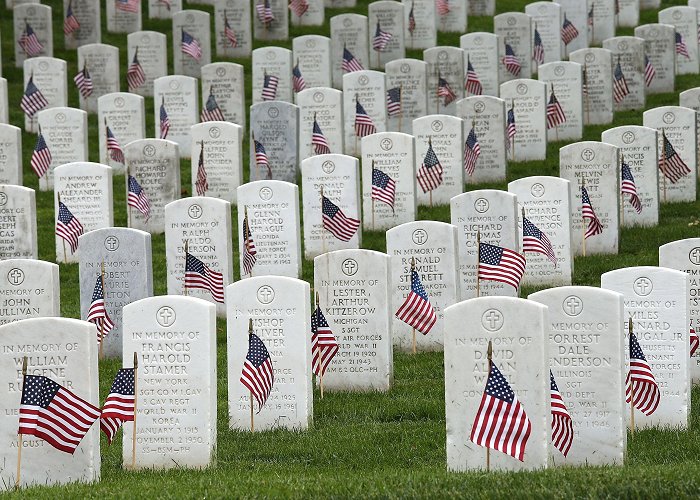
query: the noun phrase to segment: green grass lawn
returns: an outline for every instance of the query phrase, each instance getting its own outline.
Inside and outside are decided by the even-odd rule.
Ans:
[[[346,496],[597,497],[697,496],[700,492],[700,433],[698,429],[698,411],[694,408],[690,431],[644,430],[628,440],[628,461],[623,467],[556,469],[533,473],[450,473],[446,472],[443,356],[437,353],[414,356],[395,353],[395,387],[387,394],[328,394],[323,401],[315,400],[313,426],[306,432],[275,431],[253,434],[227,430],[226,354],[225,323],[219,320],[217,331],[219,383],[218,390],[218,456],[216,465],[203,471],[127,472],[121,469],[121,436],[110,448],[102,438],[102,481],[98,484],[29,489],[14,495],[45,497],[131,497],[138,496],[179,497]],[[619,255],[576,258],[574,284],[599,286],[601,273],[621,267],[658,264],[658,245],[698,234],[697,229],[688,225],[698,217],[698,202],[663,205],[658,228],[622,230]],[[55,262],[53,193],[38,192],[38,183],[28,164],[36,137],[23,133],[25,185],[37,190],[40,259]],[[24,125],[18,104],[23,91],[21,70],[14,68],[11,12],[0,7],[0,30],[2,34],[3,76],[8,80],[11,124]],[[60,0],[43,0],[53,7],[55,56],[68,60],[69,105],[78,107],[78,94],[70,80],[77,71],[75,51],[63,51],[62,8]],[[78,265],[61,265],[61,307],[63,316],[79,318]],[[531,175],[558,175],[558,150],[564,143],[550,144],[546,161],[509,165],[507,181]],[[156,295],[166,294],[164,236],[153,236],[154,282]],[[584,140],[600,140],[601,131],[613,126],[642,123],[642,111],[617,113],[610,127],[591,126],[584,130]],[[114,177],[115,225],[126,226],[126,217],[123,175]],[[126,89],[126,36],[107,33],[103,10],[103,43],[119,46],[122,71],[122,89]],[[100,388],[104,398],[120,362],[102,362]],[[419,208],[418,218],[449,222],[449,207]],[[99,161],[96,115],[89,115],[90,160]],[[385,235],[380,232],[364,232],[364,248],[385,251]],[[648,107],[678,104],[678,93],[649,96]],[[497,12],[523,11],[526,0],[497,0]],[[493,31],[492,18],[469,18],[469,31]],[[148,20],[144,14],[143,29],[170,33],[170,21]],[[328,22],[322,27],[291,27],[291,36],[314,33],[329,35]],[[677,77],[677,92],[700,84],[700,76]],[[182,160],[183,196],[189,196],[190,161]],[[152,137],[154,124],[152,99],[146,99],[147,134]],[[459,46],[459,34],[439,34],[439,44]],[[347,10],[366,14],[367,1],[359,0],[357,9],[327,10],[327,18]],[[658,21],[656,11],[642,11],[641,24]],[[312,283],[313,262],[304,260],[303,278]],[[467,187],[506,189],[506,182]],[[245,66],[247,75],[251,75],[251,60],[235,60]],[[633,29],[618,29],[618,35],[633,35]],[[408,51],[408,57],[422,58],[421,51]],[[198,9],[214,12],[210,6],[194,5]],[[250,80],[245,91],[250,105]],[[693,400],[696,409],[699,393],[696,389]],[[248,165],[247,141],[243,164]],[[522,297],[537,290],[525,288]],[[663,2],[663,7],[685,2]],[[279,45],[291,48],[291,39]]]

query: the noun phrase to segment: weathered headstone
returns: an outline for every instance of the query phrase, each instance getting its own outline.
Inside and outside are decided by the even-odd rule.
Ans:
[[[253,3],[253,8],[252,12],[253,18],[254,39],[267,41],[272,40],[287,40],[289,37],[289,15],[288,2],[281,0],[269,0],[269,3],[262,0],[255,0]],[[272,20],[262,14],[265,4],[269,4],[272,15]]]
[[[0,309],[0,325],[24,319],[36,317],[60,317],[60,294],[59,265],[49,262],[31,259],[10,259],[0,261],[0,290],[2,305]]]
[[[433,0],[402,0],[405,15],[404,20],[404,34],[405,44],[407,49],[427,49],[437,45],[437,23],[436,2]]]
[[[646,104],[645,93],[645,79],[644,40],[638,37],[623,36],[606,39],[603,43],[603,47],[611,51],[612,55],[613,68],[617,69],[618,63],[622,73],[628,93],[622,97],[613,100],[615,111],[639,109],[645,109]],[[613,98],[617,93],[613,83]],[[612,78],[617,78],[614,70]]]
[[[368,116],[374,127],[374,132],[386,132],[387,115],[386,98],[386,83],[385,74],[381,72],[368,70],[349,73],[343,76],[343,104],[344,126],[344,143],[345,153],[357,156],[361,154],[361,138],[370,134],[363,131],[358,137],[356,123],[362,108]]]
[[[411,135],[395,132],[388,132],[371,135],[363,139],[362,146],[362,200],[364,217],[364,228],[372,230],[385,230],[404,223],[415,221],[417,212],[417,201],[416,192],[418,188],[415,173],[415,162],[414,158],[415,138]],[[387,198],[384,193],[377,193],[376,197],[372,197],[373,187],[373,169],[378,170],[377,175],[383,179],[383,173],[394,183],[394,199],[393,208],[388,202],[391,198],[390,193]],[[378,187],[383,187],[385,183],[378,180]],[[383,191],[387,188],[392,191],[388,183]]]
[[[507,152],[508,144],[504,133],[506,118],[506,104],[504,100],[494,96],[473,96],[457,101],[457,116],[463,119],[463,134],[466,141],[473,127],[480,149],[480,153],[475,165],[473,175],[465,171],[465,179],[468,184],[475,184],[491,181],[503,181],[506,177]]]
[[[620,0],[617,9],[619,10],[616,21],[618,26],[623,27],[635,27],[639,25],[640,9],[640,0]]]
[[[67,106],[67,83],[66,78],[67,66],[65,60],[48,57],[37,57],[25,60],[24,67],[24,78],[23,89],[26,89],[28,83],[31,77],[33,83],[45,98],[47,105],[44,109]],[[31,117],[25,114],[25,130],[28,132],[36,132],[37,115],[35,114]]]
[[[293,102],[292,79],[292,51],[281,47],[268,46],[255,49],[252,54],[253,67],[252,72],[252,104],[268,101],[280,101]]]
[[[572,239],[574,255],[585,255],[610,253],[614,254],[618,253],[619,235],[619,194],[620,184],[619,149],[613,145],[591,141],[584,141],[571,144],[560,148],[559,155],[560,177],[571,181],[571,221]],[[582,218],[582,189],[584,182],[592,208],[603,227],[602,233],[584,237],[591,220]]]
[[[460,289],[461,300],[487,295],[516,296],[518,290],[504,283],[495,281],[481,281],[479,295],[476,290],[477,284],[478,252],[477,238],[480,234],[481,242],[503,247],[513,251],[520,252],[520,242],[518,232],[517,200],[515,195],[504,191],[483,189],[471,191],[455,197],[451,200],[450,207],[451,222],[458,230]]]
[[[244,242],[243,233],[243,222],[247,211],[249,228],[251,232],[256,252],[252,275],[256,276],[267,275],[275,275],[301,278],[302,264],[299,200],[299,189],[297,185],[283,181],[263,180],[244,184],[237,189],[238,209],[238,249],[241,277],[248,277],[243,265]]]
[[[538,79],[546,83],[547,98],[550,102],[552,91],[560,104],[565,116],[565,121],[548,130],[548,141],[568,140],[566,141],[581,140],[583,133],[583,122],[584,118],[583,107],[583,99],[581,91],[582,83],[582,67],[579,63],[559,61],[540,65],[538,71]]]
[[[314,258],[314,290],[318,293],[321,308],[339,345],[339,351],[328,366],[323,378],[324,387],[329,390],[356,391],[388,391],[393,384],[392,317],[390,283],[390,259],[386,254],[369,250],[336,250]]]
[[[78,109],[62,107],[57,107],[41,111],[37,115],[37,123],[41,130],[52,157],[51,165],[48,171],[39,181],[39,186],[42,191],[49,190],[53,187],[54,172],[55,167],[72,162],[86,161],[88,157],[87,112]]]
[[[368,4],[368,44],[370,48],[370,69],[384,70],[384,63],[405,57],[404,30],[404,4],[393,0],[379,0]],[[379,42],[385,37],[385,33],[391,37],[385,42]]]
[[[154,137],[170,140],[178,144],[180,155],[186,158],[190,151],[191,137],[191,127],[199,122],[197,79],[191,77],[178,75],[174,75],[159,78],[154,81],[154,102],[155,126]],[[165,136],[161,117],[166,117],[168,123],[167,132]]]
[[[411,263],[413,259],[422,284],[437,315],[437,320],[427,335],[416,334],[416,350],[427,351],[443,351],[444,335],[444,312],[445,308],[459,301],[458,255],[457,246],[457,228],[453,225],[435,221],[418,221],[398,226],[387,231],[387,253],[390,257],[391,279],[390,294],[391,298],[390,313],[397,311],[411,291]],[[393,344],[403,351],[412,351],[413,336],[411,327],[394,316],[392,328]]]
[[[338,154],[314,156],[301,161],[303,213],[304,253],[306,259],[311,259],[328,251],[360,247],[362,239],[362,227],[358,228],[347,241],[342,240],[324,227],[321,200],[321,194],[340,209],[345,217],[361,221],[359,163],[356,158]]]
[[[54,221],[58,220],[59,210],[59,201],[66,206],[83,229],[82,234],[98,229],[114,226],[112,174],[111,167],[97,163],[85,162],[75,162],[62,165],[55,169],[54,196]],[[79,244],[74,252],[67,240],[57,234],[55,240],[57,262],[68,263],[79,262],[81,248]],[[64,223],[71,228],[76,224]],[[69,231],[73,234],[77,236],[75,231]]]
[[[514,137],[510,140],[510,161],[544,160],[546,156],[547,139],[546,116],[547,96],[545,83],[529,79],[519,79],[505,82],[501,86],[500,96],[505,101],[507,110],[513,109],[516,129]]]
[[[93,0],[63,0],[63,14],[67,16],[69,7],[71,8],[79,26],[76,30],[68,34],[64,34],[65,49],[75,49],[82,45],[101,42],[101,2],[96,2]],[[179,3],[182,0],[172,0]],[[152,1],[160,1],[158,0],[149,0]]]
[[[227,325],[228,407],[229,425],[232,429],[261,431],[278,428],[305,430],[310,426],[313,418],[313,392],[311,374],[312,367],[310,337],[310,288],[307,282],[292,278],[276,276],[262,276],[243,280],[229,286],[227,290]],[[240,381],[243,365],[249,346],[249,321],[253,321],[253,333],[262,341],[269,353],[275,376],[271,393],[262,409],[252,398],[250,392]],[[258,410],[251,423],[251,408],[252,404]]]
[[[191,195],[210,196],[223,199],[233,204],[236,204],[236,189],[243,183],[242,152],[243,130],[239,125],[226,122],[205,122],[193,126],[191,131],[192,137],[191,158],[199,158],[203,150],[203,164],[207,179],[206,188],[202,194],[197,190],[198,164],[192,163],[191,174]]]
[[[324,0],[308,0],[306,10],[301,16],[297,16],[294,10],[290,9],[289,17],[290,25],[299,27],[300,26],[322,26],[325,21],[325,9]]]
[[[446,9],[443,8],[443,14],[438,10],[436,17],[437,17],[437,28],[439,32],[465,33],[467,30],[468,6],[469,0],[451,0],[446,5]]]
[[[327,143],[331,153],[343,153],[343,111],[342,92],[328,87],[316,87],[303,90],[297,94],[297,103],[300,115],[299,140],[299,158],[307,158],[316,154],[317,146],[313,144],[313,138],[314,120],[317,123]],[[319,152],[324,151],[320,144],[318,148]]]
[[[119,92],[101,96],[98,100],[98,130],[99,156],[102,163],[111,166],[116,174],[124,174],[124,163],[113,159],[107,146],[107,126],[110,130],[122,149],[127,143],[145,138],[145,114],[143,97],[131,93]]]
[[[140,66],[144,76],[144,83],[133,88],[129,85],[127,77],[127,86],[129,91],[143,96],[153,96],[153,84],[155,79],[168,75],[167,38],[165,34],[153,31],[140,31],[127,35],[127,68],[133,66],[136,70],[136,62]]]
[[[640,410],[635,410],[635,428],[640,429],[667,426],[684,429],[689,425],[691,389],[689,348],[688,277],[685,273],[666,268],[640,266],[614,270],[601,275],[601,288],[620,292],[624,297],[623,329],[628,318],[632,318],[634,333],[644,354],[660,390],[660,399],[658,407],[651,416],[644,415]],[[629,339],[625,328],[625,357],[627,361],[624,369],[629,370]],[[630,405],[626,404],[628,422],[630,417]]]
[[[654,76],[646,87],[646,91],[651,94],[658,93],[673,92],[675,85],[675,30],[673,26],[662,24],[647,24],[645,25],[636,27],[634,31],[635,36],[645,40],[645,54],[654,70]]]
[[[699,69],[698,38],[698,13],[697,9],[687,6],[672,6],[658,12],[658,22],[674,26],[676,34],[680,35],[680,42],[685,45],[687,55],[679,53],[680,46],[676,51],[676,74],[698,74]]]
[[[494,32],[501,42],[499,46],[499,81],[504,82],[519,78],[529,78],[536,71],[532,63],[534,27],[530,16],[524,13],[508,12],[494,16]],[[518,74],[508,70],[505,59],[508,46],[511,48],[514,56],[518,60],[520,67]]]
[[[53,57],[53,34],[51,18],[52,10],[50,6],[36,3],[18,4],[13,9],[14,47],[15,67],[22,68],[25,60],[32,57],[40,56]],[[32,36],[32,32],[36,38],[36,44],[29,41],[25,42],[23,37]]]
[[[427,49],[423,53],[423,59],[427,64],[427,81],[428,113],[455,115],[456,106],[455,102],[464,96],[464,51],[458,47],[439,46]],[[451,95],[437,95],[442,86],[443,91]],[[440,78],[445,82],[441,85]]]
[[[38,259],[37,229],[37,220],[35,194],[35,190],[18,185],[0,184],[0,213],[1,221],[0,228],[0,259]]]
[[[662,203],[669,201],[692,201],[696,200],[697,158],[696,112],[691,109],[678,106],[664,106],[646,110],[643,115],[643,125],[657,130],[659,141],[659,196]],[[690,171],[675,182],[677,170],[673,163],[668,162],[669,153],[664,150],[663,135]],[[674,157],[672,161],[678,159]]]
[[[583,81],[588,92],[582,94],[584,117],[584,124],[608,124],[613,122],[613,93],[611,84],[613,76],[613,63],[612,52],[603,48],[584,48],[570,53],[570,61],[578,63],[583,66]]]
[[[104,95],[120,91],[120,72],[119,49],[114,46],[102,44],[81,45],[78,49],[78,58],[77,62],[79,71],[87,71],[92,81],[92,92],[86,97],[79,91],[80,108],[90,113],[97,112],[97,99]]]
[[[210,16],[208,12],[196,10],[183,10],[172,14],[172,33],[174,73],[199,78],[201,67],[211,62],[211,39]]]
[[[250,129],[251,135],[250,146],[250,180],[273,179],[296,183],[298,168],[298,145],[299,109],[296,105],[280,101],[258,102],[251,107],[250,114]],[[257,158],[255,144],[255,140],[263,146],[269,165]]]
[[[564,403],[572,419],[574,435],[569,453],[564,457],[558,450],[554,450],[555,464],[560,465],[622,465],[625,461],[627,432],[625,415],[629,411],[624,402],[625,383],[624,336],[621,326],[625,320],[623,312],[623,297],[618,293],[593,287],[569,286],[553,288],[529,295],[528,299],[547,306],[549,315],[548,335],[549,349],[549,365]]]
[[[4,78],[0,78],[0,124],[4,124],[8,122],[8,113],[9,107],[8,103],[7,80]]]
[[[639,214],[631,204],[629,194],[623,194],[621,202],[621,218],[620,223],[621,227],[644,226],[654,226],[658,224],[659,218],[659,196],[658,145],[657,131],[653,128],[631,125],[613,128],[603,132],[601,140],[619,148],[622,159],[628,166],[633,177],[642,210]]]
[[[293,50],[293,65],[299,69],[305,83],[305,88],[324,87],[332,87],[331,63],[331,43],[330,38],[319,35],[303,35],[305,36],[295,37],[292,42]]]
[[[103,290],[106,311],[115,326],[103,339],[102,353],[108,357],[120,357],[122,353],[122,335],[123,331],[122,308],[131,303],[153,295],[153,276],[151,242],[150,234],[134,229],[110,227],[92,231],[80,237],[80,245],[81,249],[79,266],[80,284],[80,309],[82,318],[87,318],[97,279],[104,273]]]
[[[387,111],[387,130],[412,134],[412,120],[427,114],[427,66],[426,62],[413,59],[400,59],[386,63],[385,69],[387,93],[397,88],[399,89],[399,110],[395,112]]]
[[[591,45],[603,44],[605,40],[615,37],[615,0],[592,0],[587,8],[591,19],[588,24],[589,34],[589,41]]]
[[[171,19],[173,14],[182,10],[183,0],[170,0],[169,2],[165,0],[148,0],[148,9],[149,19]]]
[[[2,418],[0,441],[2,447],[0,477],[6,488],[11,488],[16,480],[18,416],[22,393],[22,367],[23,357],[27,356],[28,364],[27,374],[48,377],[93,405],[99,407],[98,378],[98,360],[95,327],[91,323],[65,318],[33,318],[7,324],[0,327],[1,350],[0,371],[4,381],[0,406]],[[93,425],[70,458],[66,459],[66,453],[53,447],[46,441],[34,436],[22,436],[21,486],[45,486],[65,484],[78,481],[85,483],[97,482],[100,478],[100,434],[99,425]]]
[[[478,16],[493,16],[495,9],[495,0],[468,0],[468,11],[469,15]]]
[[[429,205],[438,204],[447,205],[451,198],[460,194],[464,191],[465,172],[463,158],[464,149],[463,120],[454,116],[444,115],[428,115],[414,120],[413,131],[415,142],[414,169],[418,176],[425,161],[428,152],[431,147],[442,168],[442,182],[434,189],[426,192],[422,189],[419,181],[416,189],[416,197],[419,205]]]
[[[447,437],[447,466],[449,470],[460,471],[486,469],[487,450],[473,442],[469,438],[484,392],[489,371],[487,352],[489,340],[493,345],[493,363],[506,379],[523,407],[532,427],[522,461],[498,451],[490,451],[490,468],[498,470],[533,470],[547,468],[549,459],[550,427],[551,416],[550,401],[547,333],[549,326],[547,308],[532,301],[501,297],[486,297],[458,303],[445,309],[445,390]]]
[[[0,126],[0,184],[9,184],[21,186],[23,183],[21,129],[12,125],[2,123]]]
[[[560,5],[562,9],[562,20],[565,19],[571,23],[578,33],[569,44],[566,45],[565,51],[568,56],[573,52],[578,50],[588,48],[590,40],[590,34],[588,24],[588,13],[589,11],[588,2],[583,2],[576,0],[556,0],[556,3]]]
[[[111,33],[129,33],[142,30],[141,0],[130,0],[136,7],[135,11],[128,9],[118,8],[117,5],[126,2],[106,2],[106,9],[107,31]]]
[[[535,28],[540,37],[543,50],[543,62],[547,63],[560,61],[564,58],[565,50],[561,35],[563,20],[563,10],[559,4],[554,2],[538,1],[525,5],[525,13],[531,17],[533,23],[533,41]],[[534,40],[533,42],[533,51],[534,49]],[[539,67],[537,67],[538,72],[539,74]]]
[[[210,304],[196,298],[167,295],[142,299],[123,307],[123,366],[132,366],[134,353],[138,356],[138,390],[135,403],[137,409],[136,422],[135,469],[202,468],[215,463],[217,443],[217,372],[215,308]],[[124,463],[131,465],[133,441],[133,422],[124,422],[123,429],[122,454]]]
[[[225,119],[225,120],[240,125],[245,132],[247,109],[244,89],[245,85],[244,67],[240,64],[225,62],[215,62],[202,67],[201,71],[202,109],[204,109],[209,96],[213,95]]]
[[[692,109],[696,111],[696,130],[700,130],[700,87],[695,87],[679,93],[679,104],[680,106]],[[698,154],[698,165],[700,165],[700,136],[698,136],[697,146],[696,146]]]
[[[542,176],[533,176],[515,180],[508,184],[508,191],[516,195],[522,214],[542,232],[550,242],[556,261],[556,266],[544,253],[525,252],[526,266],[522,284],[540,286],[545,285],[556,286],[571,285],[574,268],[574,256],[572,248],[571,215],[571,196],[570,181],[556,177]],[[522,219],[520,219],[520,233],[522,236]]]
[[[252,50],[252,33],[251,6],[250,2],[239,2],[236,0],[218,0],[214,3],[215,9],[215,18],[216,56],[225,58],[234,57],[250,57]],[[227,35],[226,23],[233,36]]]
[[[332,76],[333,86],[338,89],[343,89],[343,77],[348,71],[343,69],[344,53],[347,49],[350,58],[354,59],[357,64],[364,69],[369,69],[368,26],[367,16],[356,14],[342,14],[334,16],[330,19]]]
[[[467,74],[469,63],[473,68],[481,87],[483,95],[499,96],[499,73],[497,69],[500,64],[499,53],[499,45],[502,44],[498,36],[492,33],[477,32],[463,35],[460,38],[460,46],[464,51],[464,60],[465,74]],[[473,95],[471,92],[467,91],[465,95]]]

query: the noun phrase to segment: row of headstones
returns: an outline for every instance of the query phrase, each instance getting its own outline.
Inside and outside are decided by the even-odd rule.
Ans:
[[[688,275],[668,268],[640,267],[613,271],[602,275],[602,290],[590,287],[560,287],[532,294],[529,300],[500,297],[485,297],[459,302],[444,311],[445,376],[448,468],[458,470],[485,468],[485,452],[469,441],[472,417],[476,414],[488,369],[486,346],[489,340],[494,343],[494,362],[509,380],[533,425],[523,462],[495,453],[490,464],[497,469],[535,469],[549,466],[554,454],[550,442],[549,368],[554,374],[576,430],[569,457],[556,456],[554,463],[577,465],[623,464],[626,452],[627,410],[623,383],[626,372],[625,321],[632,316],[637,336],[661,390],[661,403],[653,416],[636,415],[636,427],[672,426],[683,429],[689,424],[690,390]],[[165,296],[145,298],[124,307],[123,364],[130,367],[134,351],[139,358],[136,468],[205,467],[215,460],[217,429],[216,321],[214,305],[192,297]],[[238,381],[245,356],[248,320],[269,350],[275,372],[275,390],[254,420],[257,431],[275,428],[308,429],[313,415],[310,335],[310,284],[293,278],[263,276],[241,281],[227,287],[227,326],[229,427],[243,430],[251,428],[251,396]],[[389,390],[393,376],[389,256],[377,252],[358,250],[329,253],[316,258],[315,288],[341,348],[323,379],[326,390]],[[64,318],[37,318],[0,326],[3,362],[0,366],[8,382],[2,402],[4,463],[15,463],[17,440],[14,430],[19,406],[22,356],[29,356],[29,373],[48,376],[98,405],[96,328],[91,324]],[[25,483],[99,480],[99,430],[92,428],[70,461],[36,438],[26,438],[23,474]],[[123,453],[125,464],[132,458],[132,423],[124,424]],[[1,470],[6,484],[12,484],[13,466]],[[406,275],[406,260],[401,254],[402,267],[399,274]],[[466,322],[474,327],[468,333],[463,329]],[[685,255],[687,248],[674,248]],[[671,251],[667,257],[679,260]]]

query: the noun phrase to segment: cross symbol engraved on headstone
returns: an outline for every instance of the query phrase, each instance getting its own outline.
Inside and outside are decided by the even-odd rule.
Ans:
[[[422,245],[427,241],[428,237],[428,236],[427,232],[423,229],[418,229],[413,232],[413,239],[414,243],[418,245]]]
[[[175,321],[175,313],[173,309],[168,306],[164,306],[159,309],[156,314],[156,319],[159,324],[164,327],[168,327],[172,325]]]
[[[691,250],[689,254],[689,258],[690,262],[696,265],[700,265],[700,247],[696,247]]]
[[[645,296],[652,292],[653,286],[652,281],[645,277],[641,277],[634,281],[633,286],[634,290],[637,294],[641,296]]]
[[[479,198],[475,203],[475,207],[477,211],[477,212],[482,213],[486,212],[488,210],[489,206],[489,205],[488,201],[484,198]]]
[[[582,301],[578,297],[570,296],[565,299],[564,304],[564,311],[570,316],[575,316],[581,313],[583,308]]]
[[[498,310],[494,309],[488,309],[482,316],[482,324],[486,330],[495,331],[501,328],[503,324],[503,315]]]
[[[538,198],[544,195],[545,190],[544,186],[540,183],[535,183],[531,188],[531,192],[534,196]]]
[[[201,217],[202,213],[202,209],[199,205],[195,204],[189,207],[188,211],[188,215],[193,219],[197,219]]]
[[[269,285],[264,285],[258,289],[257,294],[258,301],[264,304],[269,304],[274,298],[274,291]]]
[[[347,259],[342,263],[341,268],[344,274],[348,276],[352,276],[353,275],[357,272],[358,268],[358,266],[357,262],[353,259]]]
[[[109,251],[116,251],[119,246],[119,239],[114,236],[108,236],[105,240],[104,244],[106,249]]]
[[[595,156],[595,155],[592,149],[587,149],[582,152],[582,158],[586,161],[592,161]]]
[[[24,274],[21,270],[17,268],[12,268],[8,274],[8,280],[12,285],[17,286],[21,284],[24,280]]]
[[[2,192],[0,192],[0,206],[4,206],[7,202],[8,198],[6,193]]]

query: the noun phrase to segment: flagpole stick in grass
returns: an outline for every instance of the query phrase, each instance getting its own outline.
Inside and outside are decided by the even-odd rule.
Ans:
[[[132,223],[131,225],[132,207],[127,203],[127,227],[131,228]],[[127,166],[126,165],[125,172],[127,183],[127,201],[128,199],[128,195],[129,187],[128,189],[129,181],[129,167]]]
[[[187,264],[188,244],[188,240],[185,240],[185,257],[186,261],[185,265],[185,269],[187,269]],[[187,284],[186,277],[185,278],[183,282],[184,284],[184,296],[188,296]]]
[[[666,129],[662,128],[662,140],[661,163],[661,169],[663,180],[663,198],[664,204],[667,200],[667,188],[666,173],[665,175],[666,169],[666,156],[665,147],[666,141],[665,130]]]
[[[433,202],[432,191],[433,191],[432,188],[429,192],[429,205],[431,209],[433,206]],[[432,144],[431,137],[430,135],[428,139],[429,145],[429,149],[432,149]]]
[[[439,90],[441,74],[438,68],[437,74],[438,78],[437,79],[436,98],[437,96],[436,103],[437,107],[436,114],[440,114],[440,99]]]
[[[357,128],[355,125],[355,129],[354,133],[355,137],[354,148],[354,155],[356,156],[358,155],[357,151],[358,141]],[[357,104],[358,100],[358,96],[359,95],[355,94],[355,101]],[[355,122],[356,124],[357,122],[357,113],[356,111]]]
[[[631,413],[630,420],[630,430],[631,436],[634,436],[635,428],[635,422],[634,399],[634,381],[630,379],[630,409]],[[628,335],[630,339],[633,334],[633,324],[631,316],[628,321]]]
[[[479,277],[480,255],[480,230],[477,230],[477,263],[476,286],[476,297],[480,297],[480,281]]]
[[[180,56],[181,60],[181,70],[184,75],[185,55],[182,49],[182,39],[184,35],[184,29],[185,28],[181,27],[181,38],[180,36],[181,44]]]
[[[587,63],[584,63],[583,74],[583,85],[586,90],[585,95],[585,106],[586,120],[586,124],[590,124],[590,107],[589,103],[590,97],[590,90],[588,87],[588,78]]]
[[[134,352],[133,358],[134,378],[134,412],[132,430],[132,460],[131,467],[133,471],[135,469],[136,457],[136,423],[137,409],[138,393],[137,389],[138,385],[138,359],[137,352]]]
[[[554,128],[555,128],[555,141],[557,142],[559,141],[558,134],[558,130],[559,124],[557,123]],[[554,90],[554,86],[552,83],[551,86],[552,96],[555,96]],[[557,121],[558,123],[558,120]]]
[[[49,190],[48,175],[48,168],[46,172],[42,177],[44,178],[46,186],[46,190]],[[37,124],[39,136],[41,136],[41,126]],[[41,181],[41,177],[39,180],[39,184]],[[30,78],[33,78],[33,72],[32,75]]]
[[[375,201],[373,196],[371,199],[372,225],[372,230],[375,230]],[[375,165],[375,161],[373,158],[372,163],[372,171],[374,172]]]
[[[512,161],[515,161],[515,134],[517,134],[517,129],[515,129],[515,133],[511,141],[511,148],[512,152],[511,153],[511,157]],[[514,115],[514,99],[511,99],[511,109]]]
[[[248,219],[247,205],[244,205],[244,221],[245,223],[248,227],[248,231],[250,234],[250,222]],[[249,277],[253,278],[253,269],[252,266],[249,273]],[[243,244],[244,246],[248,243],[245,240],[246,236],[244,233],[244,240]]]
[[[321,364],[320,359],[320,353],[319,356],[319,371],[320,375],[319,376],[320,398],[321,399],[323,399],[324,395],[323,374],[324,370],[323,369],[320,365]],[[319,293],[320,292],[316,291],[315,298],[316,304],[316,308],[320,310],[320,302]]]
[[[65,264],[67,264],[67,255],[65,238],[62,238],[63,256],[64,265]],[[57,199],[60,207],[61,199],[60,192],[57,193]]]
[[[323,186],[321,186],[320,191],[320,196],[321,212],[322,216],[321,225],[321,234],[322,250],[322,254],[326,253],[325,232],[325,231],[323,223],[323,200],[324,196],[323,191]]]
[[[620,227],[624,226],[624,195],[621,191],[620,194]],[[621,167],[624,160],[624,156],[621,152],[620,155],[618,167],[618,171],[622,172],[621,171]]]
[[[582,254],[584,258],[586,255],[586,223],[582,212]],[[585,188],[585,179],[582,179],[582,183],[581,185],[582,187],[581,192],[583,192],[583,188]]]
[[[400,83],[399,88],[399,104],[398,131],[401,132],[402,130],[402,121],[403,114],[402,95],[403,91],[402,87],[402,83]],[[411,37],[413,36],[412,34]]]
[[[109,165],[109,152],[108,148],[107,131],[107,121],[105,116],[104,120],[105,132],[105,139],[106,143],[105,152],[105,159],[104,163],[105,165]]]
[[[104,356],[103,352],[104,338],[104,317],[99,323],[99,333],[100,337],[99,348],[99,359],[102,360]],[[102,289],[103,297],[103,301],[106,294],[105,289],[104,274],[105,276],[104,265],[104,259],[101,263],[101,272],[100,277]],[[105,309],[105,317],[106,315],[106,300],[104,305]]]
[[[15,489],[19,489],[21,482],[21,455],[23,444],[23,434],[19,432],[18,437],[18,445],[17,466],[15,486]],[[26,356],[23,357],[22,372],[22,385],[24,386],[26,376],[27,372],[27,364],[28,360]]]
[[[416,355],[416,330],[415,325],[412,329],[412,354]],[[411,283],[412,279],[412,275],[415,269],[415,258],[411,256],[411,270],[409,274],[409,283]]]
[[[487,379],[491,372],[492,364],[492,343],[490,339],[489,341],[487,349],[488,368]],[[490,470],[490,448],[486,446],[486,469],[488,473]]]
[[[228,56],[227,51],[228,53],[228,42],[226,36],[226,30],[224,30],[224,38],[223,42],[224,48],[224,57],[227,58]],[[227,13],[225,8],[224,11],[224,16],[225,24],[226,26],[227,18]]]
[[[254,432],[254,407],[253,405],[254,401],[254,397],[252,391],[250,391],[250,426],[251,432]],[[251,334],[252,336],[253,330],[253,321],[251,317],[249,320],[249,339]]]

